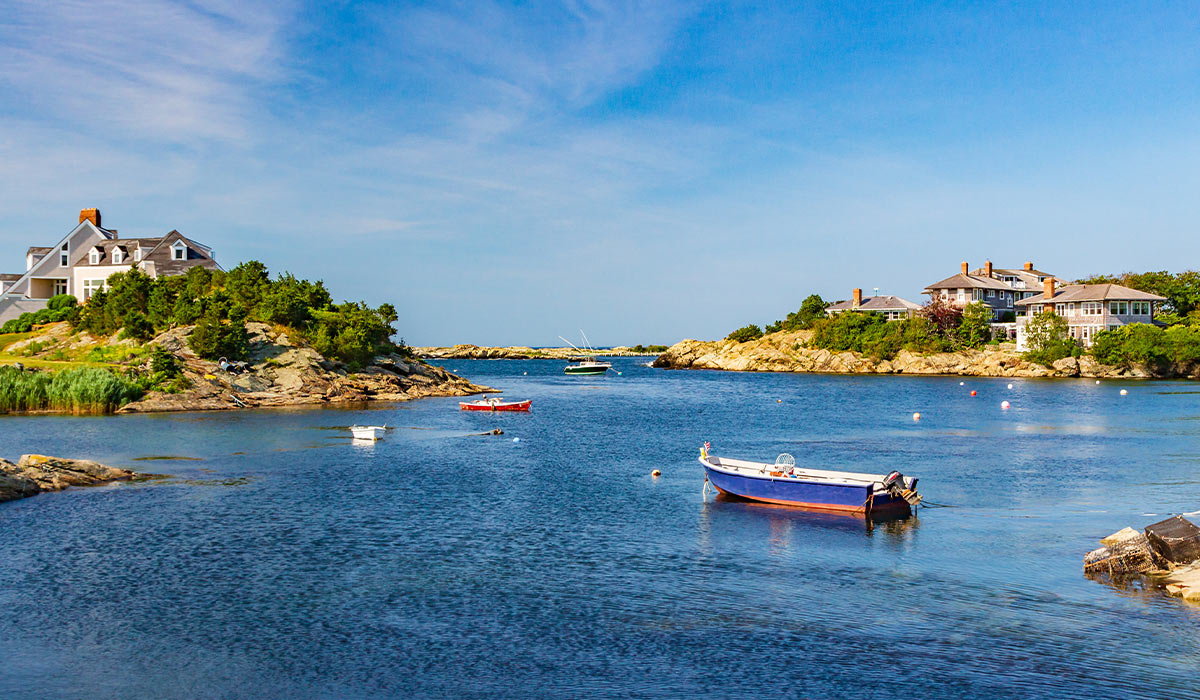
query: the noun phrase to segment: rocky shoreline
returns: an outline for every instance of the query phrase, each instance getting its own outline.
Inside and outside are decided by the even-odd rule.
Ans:
[[[417,359],[396,354],[376,356],[368,366],[354,369],[328,359],[300,340],[291,338],[286,328],[257,322],[246,323],[249,353],[245,366],[222,370],[220,363],[198,357],[187,342],[193,326],[181,326],[162,333],[146,344],[163,348],[173,355],[183,375],[185,389],[174,393],[154,391],[120,408],[117,413],[136,413],[236,409],[382,401],[399,402],[434,396],[462,396],[495,391]],[[57,353],[99,347],[106,349],[136,351],[140,345],[134,341],[91,337],[85,332],[75,334],[66,323],[57,323],[38,334],[7,346],[4,351],[18,354],[33,366],[23,371],[37,371],[35,363],[43,360],[54,361]]]
[[[523,346],[492,347],[462,344],[449,347],[443,346],[428,346],[411,348],[415,355],[424,359],[548,359],[564,360],[581,355],[580,350],[573,348],[535,348]],[[626,345],[608,349],[596,349],[591,353],[596,356],[613,357],[638,356],[655,356],[654,352],[637,352]]]
[[[890,360],[873,358],[849,351],[840,352],[804,347],[811,336],[811,330],[772,333],[749,342],[682,340],[654,360],[653,366],[670,369],[710,369],[714,370],[862,374],[951,375],[992,377],[1076,377],[1099,378],[1146,378],[1161,376],[1144,367],[1125,368],[1103,365],[1088,356],[1059,360],[1049,367],[1027,361],[1016,351],[991,346],[986,349],[922,355],[903,350]],[[1173,373],[1164,376],[1190,376],[1197,379],[1194,372]]]
[[[127,470],[111,467],[88,460],[77,460],[33,454],[21,455],[17,464],[0,457],[0,502],[25,498],[48,492],[60,491],[71,486],[95,486],[121,481],[131,481],[156,477]]]
[[[399,402],[435,396],[462,396],[495,391],[419,360],[394,354],[376,357],[369,366],[353,372],[329,360],[315,350],[290,339],[286,331],[261,323],[248,323],[250,357],[245,371],[235,374],[222,370],[217,363],[199,358],[186,342],[191,327],[172,329],[151,341],[176,355],[192,388],[177,394],[153,392],[138,401],[125,405],[117,413],[136,413],[203,410],[221,410],[377,401]]]

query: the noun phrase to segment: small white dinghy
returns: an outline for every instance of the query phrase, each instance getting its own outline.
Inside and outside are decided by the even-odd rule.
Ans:
[[[386,430],[386,425],[382,426],[362,426],[356,425],[349,427],[352,433],[353,439],[360,440],[369,440],[374,441],[379,439]]]

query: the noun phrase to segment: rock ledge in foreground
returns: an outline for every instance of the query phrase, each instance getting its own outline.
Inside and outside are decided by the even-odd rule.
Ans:
[[[0,458],[0,502],[14,500],[52,491],[59,491],[71,486],[93,486],[144,477],[133,471],[108,466],[89,460],[77,460],[34,454],[26,454],[16,463]]]

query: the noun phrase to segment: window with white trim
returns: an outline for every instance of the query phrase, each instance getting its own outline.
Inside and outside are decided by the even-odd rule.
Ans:
[[[61,247],[60,254],[60,266],[65,267],[69,267],[69,243],[63,243]]]
[[[187,247],[182,241],[175,243],[172,249],[172,260],[182,260],[186,259]]]
[[[1102,302],[1083,302],[1081,305],[1082,314],[1086,316],[1098,316],[1103,314],[1103,306]]]
[[[100,261],[100,252],[96,249],[92,249],[89,254],[89,264],[94,265],[98,265]]]
[[[141,261],[142,257],[142,250],[140,246],[134,249],[134,261],[136,262]]]
[[[1060,316],[1065,315],[1066,304],[1059,303],[1055,305],[1055,313]]]
[[[1110,303],[1110,313],[1118,315],[1124,315],[1128,314],[1128,303],[1124,301],[1114,301]]]
[[[94,292],[104,288],[105,284],[105,279],[85,279],[83,282],[83,297],[85,301],[90,298]]]
[[[112,252],[112,264],[118,264],[122,263],[123,259],[123,255],[122,251],[118,248],[114,248]]]
[[[989,300],[990,299],[994,298],[994,294],[995,294],[994,290],[989,289],[987,290],[986,291],[986,296]]]
[[[1133,315],[1151,315],[1151,302],[1130,302],[1130,313]]]

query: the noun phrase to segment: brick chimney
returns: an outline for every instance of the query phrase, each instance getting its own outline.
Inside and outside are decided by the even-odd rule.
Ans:
[[[1032,271],[1033,269],[1033,263],[1028,261],[1024,263],[1024,270],[1027,271]]]
[[[969,270],[969,266],[968,262],[964,261],[961,264],[961,274],[967,275]]]
[[[1055,294],[1055,279],[1052,277],[1047,277],[1044,281],[1044,291],[1043,295],[1045,300],[1048,301],[1052,300]]]
[[[991,278],[993,271],[993,267],[992,262],[989,260],[985,262],[985,276]]]
[[[853,304],[853,308],[857,308],[861,306],[862,302],[862,292],[861,288],[854,288],[852,291]]]
[[[89,208],[87,209],[81,209],[79,216],[79,223],[82,223],[86,220],[90,221],[94,226],[99,227],[101,226],[101,215],[99,209],[95,208]]]

